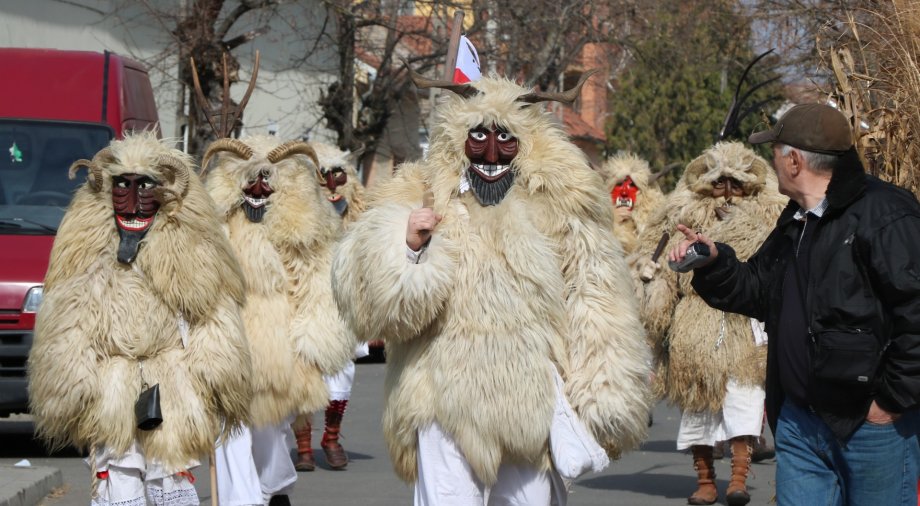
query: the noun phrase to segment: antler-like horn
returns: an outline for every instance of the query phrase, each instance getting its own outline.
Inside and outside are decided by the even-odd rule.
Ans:
[[[430,79],[423,76],[412,69],[406,64],[412,81],[419,89],[435,88],[445,89],[465,98],[470,98],[480,93],[476,88],[469,84],[458,84],[451,81]]]
[[[300,154],[310,157],[317,168],[320,166],[319,160],[313,147],[306,143],[301,141],[290,141],[282,144],[268,153],[267,158],[271,163],[275,164],[284,159],[293,155]]]
[[[222,62],[223,74],[223,102],[221,110],[219,127],[215,124],[213,119],[215,115],[208,102],[202,90],[195,64],[194,58],[190,58],[193,81],[198,104],[213,131],[218,138],[228,137],[239,120],[254,90],[260,64],[260,51],[255,52],[253,72],[247,89],[241,101],[231,116],[230,109],[230,87],[227,60],[227,53],[223,54]]]
[[[169,182],[174,185],[173,188],[159,187],[160,193],[159,197],[165,207],[172,207],[167,212],[168,216],[173,216],[178,212],[181,207],[183,198],[187,195],[190,179],[189,170],[186,164],[176,157],[171,155],[161,155],[157,161],[157,165]]]
[[[190,62],[194,87],[196,94],[198,104],[210,126],[215,134],[218,134],[219,130],[212,120],[213,112],[210,107],[209,103],[202,90],[198,74],[196,69],[194,57],[190,57]]]
[[[211,157],[220,152],[230,152],[245,160],[250,159],[253,155],[253,149],[238,139],[226,138],[221,138],[213,142],[208,148],[203,156],[199,175],[203,178],[207,171],[207,167]]]
[[[771,97],[747,108],[743,113],[740,110],[741,106],[759,89],[779,79],[779,76],[764,81],[754,86],[739,98],[741,88],[750,71],[755,64],[775,50],[771,49],[762,53],[749,63],[738,82],[730,107],[718,136],[718,140],[723,140],[731,136],[737,131],[745,117],[756,109],[780,97]]]
[[[563,92],[542,92],[536,91],[518,97],[516,100],[532,104],[544,101],[556,101],[568,104],[572,103],[577,99],[584,84],[590,77],[600,71],[597,69],[592,69],[583,73],[576,85],[572,88]]]
[[[77,171],[82,167],[87,167],[91,177],[87,182],[93,190],[97,192],[101,190],[103,185],[102,162],[111,163],[116,160],[110,147],[106,147],[101,150],[94,156],[92,160],[81,159],[73,162],[69,168],[68,173],[69,179],[75,179]]]

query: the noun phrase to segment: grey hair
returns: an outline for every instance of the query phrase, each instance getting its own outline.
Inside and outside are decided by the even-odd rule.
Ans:
[[[814,172],[821,173],[827,173],[832,172],[840,157],[835,155],[812,152],[791,146],[783,144],[781,148],[781,152],[784,157],[794,150],[798,151],[808,165]]]

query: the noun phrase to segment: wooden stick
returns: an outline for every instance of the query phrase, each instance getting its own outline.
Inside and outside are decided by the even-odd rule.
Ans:
[[[451,28],[451,32],[447,52],[446,66],[444,72],[444,80],[453,81],[458,54],[460,36],[463,27],[464,11],[458,8],[455,12]]]
[[[210,475],[211,497],[211,506],[218,506],[218,489],[217,484],[216,461],[216,449],[212,449],[210,457]]]

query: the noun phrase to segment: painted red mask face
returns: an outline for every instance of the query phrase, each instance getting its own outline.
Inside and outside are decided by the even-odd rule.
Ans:
[[[343,195],[336,192],[337,188],[346,184],[348,176],[343,167],[336,166],[331,168],[321,167],[317,172],[317,176],[320,184],[328,189],[332,194],[326,198],[332,203],[339,215],[343,215],[347,210],[348,204]]]
[[[118,254],[118,260],[123,263],[131,263],[136,257],[141,241],[153,223],[156,214],[160,207],[154,190],[159,186],[159,182],[146,175],[132,174],[114,176],[112,182],[112,199],[116,223],[120,238]]]
[[[261,222],[264,216],[269,197],[274,191],[270,185],[270,176],[269,171],[262,169],[258,174],[255,179],[250,180],[247,186],[243,188],[244,200],[243,198],[242,206],[247,217],[251,222]]]
[[[639,191],[637,187],[628,175],[621,183],[615,186],[611,192],[611,196],[615,207],[619,208],[624,207],[631,211],[634,209]]]
[[[494,124],[490,127],[481,125],[469,131],[465,146],[465,153],[471,163],[468,172],[470,184],[473,191],[480,203],[487,206],[497,204],[503,199],[513,182],[512,162],[518,153],[518,139],[502,128],[497,128]]]

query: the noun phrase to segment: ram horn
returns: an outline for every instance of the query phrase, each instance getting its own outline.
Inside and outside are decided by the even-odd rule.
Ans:
[[[567,104],[571,104],[577,99],[584,84],[590,77],[599,71],[596,69],[592,69],[583,73],[576,85],[572,88],[563,92],[545,92],[535,91],[518,97],[516,101],[521,101],[530,104],[546,101],[555,101]]]
[[[200,177],[204,178],[207,171],[207,167],[211,157],[221,152],[230,152],[243,159],[248,161],[253,155],[253,149],[238,139],[228,138],[221,138],[211,143],[203,156],[200,171]]]

